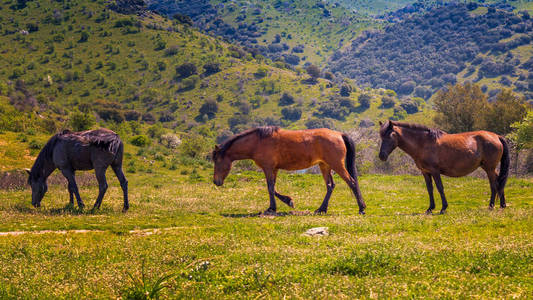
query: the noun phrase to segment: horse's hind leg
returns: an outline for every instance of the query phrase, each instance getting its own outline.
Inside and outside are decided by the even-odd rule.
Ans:
[[[352,178],[348,172],[342,164],[342,163],[337,164],[339,165],[330,165],[333,170],[345,181],[352,190],[357,200],[358,205],[359,209],[359,214],[360,214],[364,215],[366,206],[360,191],[357,178]]]
[[[74,190],[72,188],[70,184],[68,184],[69,198],[69,202],[70,206],[73,206],[74,204]]]
[[[112,168],[114,172],[120,183],[123,192],[124,202],[123,208],[123,212],[125,212],[129,209],[128,190],[128,182],[123,172],[121,163],[116,165],[112,165]]]
[[[432,174],[432,176],[435,182],[435,184],[440,195],[442,203],[442,207],[440,213],[440,214],[444,214],[448,206],[448,205],[444,192],[443,183],[442,185],[441,177],[439,173],[434,173],[436,174]]]
[[[433,209],[435,209],[435,205],[433,191],[433,185],[432,181],[431,174],[423,172],[422,174],[423,174],[426,184],[427,190],[429,195],[430,205],[428,209],[426,210],[426,214],[431,214]]]
[[[72,170],[66,169],[62,169],[61,171],[63,175],[64,175],[68,182],[68,186],[69,192],[71,192],[75,194],[77,201],[79,209],[83,209],[85,205],[84,204],[79,193],[79,191],[75,180],[74,171]]]
[[[101,205],[102,201],[103,198],[108,187],[105,174],[106,172],[107,167],[99,167],[95,168],[95,173],[99,186],[99,193],[96,201],[94,205],[93,209],[99,209]]]
[[[493,209],[494,207],[496,195],[498,191],[497,190],[497,175],[495,171],[496,170],[485,170],[487,174],[489,181],[490,185],[491,195],[489,205],[489,209]]]
[[[275,192],[275,196],[280,200],[289,206],[289,207],[294,208],[294,203],[291,197],[289,196],[284,195],[280,194],[276,191]]]
[[[323,201],[321,205],[315,212],[315,214],[319,214],[326,213],[329,205],[329,200],[333,191],[335,187],[335,182],[334,184],[333,178],[331,174],[331,168],[327,165],[323,163],[320,163],[319,166],[323,176],[327,188],[327,192]]]

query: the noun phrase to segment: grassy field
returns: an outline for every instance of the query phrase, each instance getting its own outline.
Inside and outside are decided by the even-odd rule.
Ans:
[[[488,182],[477,178],[443,179],[450,205],[447,215],[421,215],[429,205],[422,177],[370,175],[361,177],[361,185],[368,207],[366,216],[358,216],[356,203],[345,184],[338,179],[327,216],[315,216],[310,213],[320,205],[325,189],[320,175],[280,174],[278,191],[293,196],[296,206],[294,211],[280,204],[278,217],[257,216],[269,205],[263,175],[255,172],[231,173],[223,187],[217,188],[210,182],[211,170],[207,168],[181,176],[180,171],[130,174],[131,208],[125,215],[120,212],[122,200],[120,189],[112,173],[107,174],[110,186],[101,210],[93,213],[68,207],[68,193],[63,186],[51,186],[40,210],[31,207],[29,190],[0,191],[0,292],[0,298],[125,298],[141,285],[138,281],[144,277],[148,285],[167,274],[171,275],[162,291],[163,298],[373,298],[407,297],[486,298],[529,298],[533,292],[533,247],[532,243],[533,179],[510,179],[506,192],[509,206],[506,210],[488,211]],[[312,237],[302,235],[308,228],[329,226],[330,236]],[[92,204],[97,192],[96,186],[80,189],[86,204]]]

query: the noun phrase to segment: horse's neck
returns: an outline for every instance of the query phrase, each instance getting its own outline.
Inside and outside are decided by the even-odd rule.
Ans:
[[[255,151],[258,145],[257,137],[253,134],[248,136],[247,136],[235,141],[233,145],[228,150],[226,155],[229,155],[232,161],[239,160],[248,159],[252,158]]]
[[[34,168],[36,167],[39,168],[35,171],[38,172],[39,177],[43,177],[46,180],[56,168],[56,167],[54,163],[55,162],[45,159],[43,161],[39,163],[39,166],[34,166]]]
[[[417,132],[415,130],[406,128],[401,128],[400,135],[399,133],[400,138],[399,140],[398,147],[415,159],[419,156],[420,151],[424,146],[427,142],[427,139],[423,135],[423,133]]]

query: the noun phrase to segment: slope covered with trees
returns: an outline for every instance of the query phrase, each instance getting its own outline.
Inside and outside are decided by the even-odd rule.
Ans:
[[[434,92],[447,84],[459,81],[475,81],[493,88],[504,86],[514,88],[518,91],[525,94],[528,99],[533,99],[533,84],[531,76],[533,50],[531,46],[533,35],[533,22],[527,11],[519,14],[493,8],[480,7],[476,3],[458,4],[435,8],[423,15],[415,15],[398,23],[388,26],[383,31],[366,31],[352,42],[352,46],[344,52],[337,52],[331,57],[330,68],[333,72],[353,78],[360,84],[376,88],[381,87],[392,89],[403,95],[413,94],[420,97],[428,98]]]
[[[249,49],[254,55],[259,54],[270,59],[283,61],[291,65],[304,65],[308,63],[318,64],[324,62],[331,53],[354,38],[359,32],[374,23],[372,19],[364,16],[337,4],[313,0],[301,0],[281,1],[277,0],[237,1],[206,0],[196,1],[170,0],[158,1],[148,0],[148,7],[166,15],[186,19],[183,15],[190,17],[196,27],[209,34],[222,37]]]

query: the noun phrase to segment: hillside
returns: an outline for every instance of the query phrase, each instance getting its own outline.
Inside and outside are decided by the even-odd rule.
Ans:
[[[533,22],[527,13],[518,14],[493,8],[479,7],[472,3],[467,5],[457,4],[435,8],[423,15],[416,15],[395,24],[386,27],[381,31],[367,31],[354,40],[351,47],[342,52],[337,52],[332,56],[329,67],[334,72],[355,79],[357,83],[377,88],[381,87],[396,90],[399,94],[408,95],[413,94],[427,99],[435,91],[449,83],[460,81],[470,81],[479,82],[493,97],[501,87],[512,88],[522,93],[529,99],[533,99],[533,85],[531,74],[533,51],[531,44],[533,37]]]
[[[322,64],[333,51],[350,41],[362,30],[374,24],[372,19],[346,9],[339,5],[313,0],[300,0],[284,1],[270,0],[246,1],[223,1],[217,0],[185,1],[167,0],[165,1],[148,1],[148,7],[165,15],[172,16],[176,14],[186,15],[191,17],[196,27],[211,35],[223,37],[229,41],[238,43],[253,52],[273,60],[280,60],[292,65],[304,65],[308,63]]]
[[[89,3],[80,0],[62,4],[56,1],[30,1],[21,6],[13,1],[1,5],[0,18],[3,34],[0,38],[0,58],[5,66],[0,71],[0,95],[2,114],[2,130],[24,131],[35,126],[50,133],[69,126],[68,121],[77,110],[95,117],[101,124],[128,134],[137,134],[144,131],[137,129],[158,124],[177,132],[190,131],[201,132],[204,137],[212,140],[217,136],[226,136],[252,126],[274,124],[290,128],[300,128],[322,126],[349,129],[357,127],[363,119],[366,125],[390,117],[403,118],[408,116],[393,92],[357,89],[353,84],[338,79],[309,82],[309,75],[299,70],[283,69],[284,64],[267,65],[264,61],[239,48],[200,33],[188,26],[145,11],[132,15],[124,15],[113,10],[102,1]],[[410,106],[418,106],[416,110],[408,109],[414,119],[420,118],[429,109],[419,102],[409,102]],[[342,84],[347,92],[348,97],[339,97]],[[366,102],[362,105],[358,99],[363,93]],[[389,103],[383,106],[381,99],[386,96]]]

